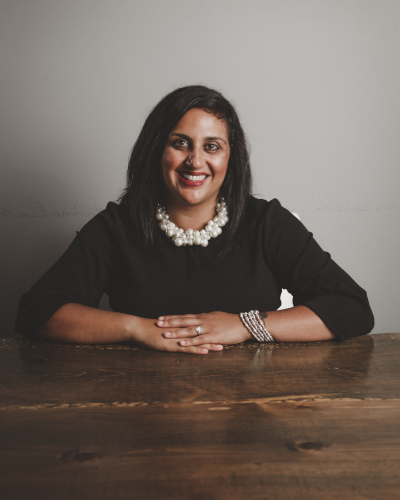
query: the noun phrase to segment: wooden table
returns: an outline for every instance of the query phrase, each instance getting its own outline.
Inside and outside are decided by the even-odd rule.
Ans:
[[[295,500],[304,499],[400,499],[400,334],[383,334],[358,338],[343,343],[277,344],[272,347],[255,344],[243,344],[203,356],[151,352],[127,345],[101,346],[75,346],[10,339],[0,340],[0,474],[1,478],[0,495],[1,500],[126,499],[222,500],[243,499]]]

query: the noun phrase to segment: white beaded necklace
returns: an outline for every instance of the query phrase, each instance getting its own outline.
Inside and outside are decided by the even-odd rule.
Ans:
[[[228,221],[226,202],[221,197],[221,202],[216,204],[216,211],[217,215],[206,224],[205,228],[200,231],[189,228],[185,232],[182,228],[178,228],[174,223],[169,220],[169,216],[166,212],[165,207],[159,206],[157,209],[156,218],[160,221],[159,226],[162,231],[165,231],[166,235],[171,238],[176,246],[199,245],[206,247],[210,238],[215,238],[222,233],[222,228]]]

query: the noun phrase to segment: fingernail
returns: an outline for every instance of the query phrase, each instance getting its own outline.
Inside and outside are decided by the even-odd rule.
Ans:
[[[162,320],[164,319],[164,316],[161,316],[157,319]]]
[[[164,321],[162,321],[158,320],[158,324],[161,325],[165,324],[164,323]]]
[[[186,345],[186,341],[181,341],[180,344],[182,345]]]
[[[208,350],[206,349],[202,349],[201,352],[206,354],[207,352],[208,354]]]
[[[167,337],[171,336],[171,332],[167,332],[166,331],[165,336],[169,336]]]

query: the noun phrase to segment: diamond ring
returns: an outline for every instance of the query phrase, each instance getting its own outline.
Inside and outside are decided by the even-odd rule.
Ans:
[[[202,333],[202,328],[199,326],[198,326],[195,328],[194,329],[198,336],[199,334],[200,336],[201,331]]]

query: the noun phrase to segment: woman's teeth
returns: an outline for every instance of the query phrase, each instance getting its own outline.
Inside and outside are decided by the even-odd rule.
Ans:
[[[204,180],[207,176],[208,175],[192,175],[185,173],[181,172],[180,175],[187,180],[192,181],[200,181]]]

